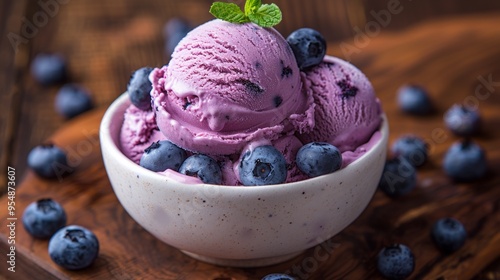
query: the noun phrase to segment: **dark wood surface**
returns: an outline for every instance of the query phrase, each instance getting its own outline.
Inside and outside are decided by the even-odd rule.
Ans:
[[[144,65],[159,66],[167,62],[163,51],[162,24],[180,9],[199,23],[211,17],[191,1],[145,1],[148,5],[125,3],[114,1],[72,1],[59,7],[60,11],[14,52],[7,36],[11,32],[19,32],[23,15],[29,20],[41,9],[35,1],[3,1],[1,8],[0,34],[2,38],[0,52],[1,116],[0,143],[1,183],[6,186],[5,170],[11,165],[17,172],[16,212],[19,217],[27,204],[40,197],[50,196],[62,202],[68,213],[70,223],[81,224],[94,230],[102,243],[101,257],[90,269],[76,273],[59,269],[47,258],[47,242],[30,239],[18,221],[16,233],[17,267],[15,274],[7,274],[5,260],[7,229],[3,225],[0,231],[0,274],[13,279],[87,278],[135,279],[148,276],[154,279],[256,279],[269,272],[290,270],[314,258],[314,249],[288,262],[272,267],[246,270],[217,267],[195,261],[155,239],[133,222],[116,200],[103,169],[97,139],[97,128],[104,108],[125,89],[130,72]],[[321,262],[308,279],[358,279],[379,277],[374,268],[374,256],[383,245],[394,242],[405,242],[413,248],[417,256],[417,267],[412,279],[500,279],[500,262],[500,236],[497,232],[500,225],[500,149],[499,144],[500,106],[500,28],[500,13],[435,19],[397,32],[391,25],[379,35],[362,38],[346,39],[330,44],[329,52],[350,60],[364,71],[372,81],[389,117],[392,141],[404,133],[413,133],[425,138],[431,143],[431,160],[419,172],[419,187],[408,196],[397,200],[390,200],[378,192],[369,207],[355,223],[325,244],[334,248],[327,261]],[[442,175],[441,162],[445,150],[457,139],[446,130],[442,121],[442,114],[452,103],[470,102],[479,106],[485,122],[480,135],[475,140],[487,149],[490,172],[484,180],[469,184],[455,184]],[[72,121],[67,121],[55,114],[52,103],[58,87],[44,88],[35,83],[29,74],[29,63],[33,56],[42,51],[63,53],[70,62],[71,81],[83,84],[92,92],[97,109]],[[49,138],[73,152],[76,173],[61,182],[40,180],[25,168],[25,160],[30,148]],[[471,236],[464,248],[451,256],[440,256],[428,238],[428,229],[434,220],[448,214],[463,220]],[[401,114],[395,103],[395,92],[398,87],[408,82],[421,84],[429,89],[437,107],[436,115],[424,118],[417,118]],[[0,219],[6,221],[6,196],[0,200]],[[368,12],[381,6],[369,8],[360,1],[353,1]],[[408,8],[399,15],[410,14],[424,7]],[[77,149],[90,143],[93,147],[89,153]],[[364,29],[369,17],[357,25]],[[482,80],[495,82],[487,88]],[[290,24],[281,27],[285,30],[295,27]],[[344,50],[355,50],[352,55]],[[89,9],[89,2],[96,6]]]

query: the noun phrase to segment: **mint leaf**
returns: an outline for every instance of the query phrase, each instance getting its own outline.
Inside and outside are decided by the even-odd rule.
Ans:
[[[246,0],[245,7],[244,9],[245,15],[249,16],[250,14],[254,14],[257,10],[258,8],[262,6],[262,1],[260,0]]]
[[[219,19],[233,23],[242,23],[249,22],[248,17],[241,11],[240,7],[233,3],[219,2],[214,2],[210,9],[210,13]]]
[[[279,8],[276,4],[262,4],[262,0],[246,0],[245,4],[244,13],[239,6],[233,3],[221,2],[214,2],[210,9],[210,13],[219,19],[233,23],[241,23],[252,22],[262,27],[271,27],[277,25],[282,19],[282,14]]]
[[[264,4],[258,8],[255,12],[248,14],[248,18],[254,23],[262,27],[271,27],[277,25],[282,19],[282,14],[279,8],[276,4]],[[247,0],[250,1],[252,0]]]

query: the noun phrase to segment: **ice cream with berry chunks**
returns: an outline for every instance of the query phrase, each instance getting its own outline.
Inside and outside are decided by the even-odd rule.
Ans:
[[[168,141],[186,151],[188,156],[199,154],[210,157],[218,164],[218,168],[213,169],[213,160],[208,170],[222,174],[221,185],[254,185],[287,183],[310,178],[310,174],[297,164],[297,153],[302,146],[315,142],[327,143],[337,148],[342,155],[332,164],[344,167],[365,153],[380,137],[378,131],[382,118],[381,106],[367,77],[356,67],[338,58],[327,56],[315,64],[301,70],[289,42],[275,29],[251,23],[233,23],[217,19],[199,26],[186,35],[175,48],[168,66],[153,69],[149,77],[152,87],[150,94],[152,107],[142,110],[131,104],[126,113],[121,135],[121,147],[124,154],[138,163],[146,148],[158,141]],[[315,37],[305,42],[322,43],[314,32]],[[199,172],[189,172],[185,175],[196,177]],[[197,170],[205,169],[198,165]]]
[[[305,71],[304,88],[312,93],[315,105],[315,124],[312,132],[299,133],[299,138],[304,143],[319,141],[331,143],[343,152],[355,150],[359,146],[367,142],[380,125],[381,121],[381,107],[371,83],[361,71],[351,64],[336,57],[326,56],[322,62],[309,70]]]
[[[152,97],[158,126],[167,139],[188,150],[199,153],[229,155],[239,152],[250,142],[260,140],[275,140],[283,135],[292,134],[298,130],[310,130],[313,124],[312,115],[312,99],[302,88],[301,75],[292,52],[285,39],[275,29],[263,28],[251,23],[235,24],[219,20],[212,20],[193,30],[177,45],[169,65],[153,71],[150,77],[153,83]]]

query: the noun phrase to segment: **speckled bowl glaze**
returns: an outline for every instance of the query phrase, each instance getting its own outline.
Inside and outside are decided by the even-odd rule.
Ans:
[[[103,159],[112,186],[120,202],[133,219],[149,232],[164,242],[195,258],[218,265],[248,267],[269,265],[285,261],[330,238],[345,228],[357,218],[369,203],[377,187],[385,162],[388,137],[388,124],[385,116],[381,129],[381,140],[363,156],[345,168],[331,174],[293,183],[266,186],[246,187],[224,186],[186,183],[175,176],[163,176],[140,167],[123,155],[119,148],[119,134],[123,119],[123,113],[130,104],[125,93],[109,107],[102,120],[100,130],[100,137]]]

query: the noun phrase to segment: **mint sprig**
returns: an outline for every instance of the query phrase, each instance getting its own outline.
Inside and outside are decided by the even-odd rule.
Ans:
[[[272,27],[278,24],[282,19],[282,14],[279,8],[276,4],[262,4],[262,0],[246,0],[244,9],[244,13],[239,6],[233,3],[221,2],[214,2],[210,9],[210,13],[219,19],[233,23],[241,23],[252,22],[262,27]]]

